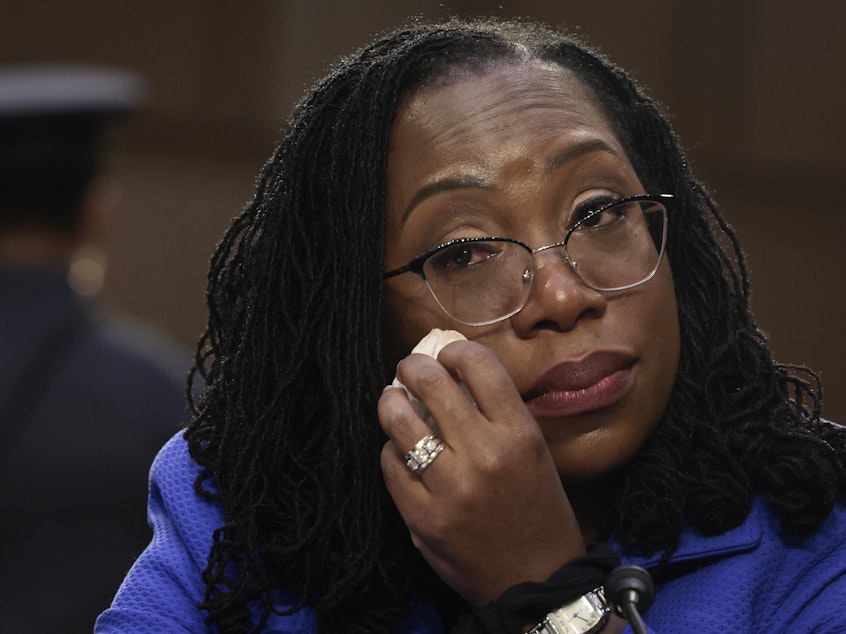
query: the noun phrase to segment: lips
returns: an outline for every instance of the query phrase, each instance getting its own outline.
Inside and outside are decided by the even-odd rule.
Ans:
[[[542,375],[529,391],[523,394],[523,398],[533,415],[539,418],[557,418],[582,414],[609,407],[624,397],[629,390],[633,381],[632,370],[636,360],[630,355],[624,353],[609,351],[601,351],[592,353],[580,359],[568,360],[555,366]]]

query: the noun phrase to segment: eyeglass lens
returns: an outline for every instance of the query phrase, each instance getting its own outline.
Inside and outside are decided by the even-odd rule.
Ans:
[[[589,215],[570,230],[564,242],[537,249],[533,253],[521,243],[503,239],[472,241],[446,246],[427,259],[423,267],[426,281],[434,297],[445,311],[458,321],[470,325],[484,325],[510,317],[525,306],[531,291],[534,274],[534,254],[549,250],[557,250],[584,284],[596,290],[609,292],[623,290],[643,283],[652,277],[660,264],[665,242],[666,208],[660,202],[648,200],[620,202]]]

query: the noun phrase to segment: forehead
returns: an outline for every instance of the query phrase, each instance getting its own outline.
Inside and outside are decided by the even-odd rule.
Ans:
[[[459,183],[465,180],[482,183],[528,182],[528,177],[553,171],[558,160],[579,148],[602,147],[625,161],[626,153],[592,92],[572,71],[549,63],[531,61],[500,63],[487,69],[454,73],[444,81],[419,89],[402,103],[392,129],[388,163],[388,226],[399,221],[395,216],[417,200],[419,193],[441,182]]]
[[[551,63],[533,61],[500,63],[481,71],[455,71],[445,80],[419,89],[406,99],[399,109],[392,136],[392,151],[403,151],[402,143],[441,145],[446,151],[488,137],[496,137],[498,142],[508,141],[515,142],[544,130],[558,134],[591,130],[614,137],[611,125],[592,91],[570,70]]]

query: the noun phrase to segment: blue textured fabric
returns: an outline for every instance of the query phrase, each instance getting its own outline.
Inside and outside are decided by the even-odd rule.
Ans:
[[[200,497],[194,492],[194,483],[200,471],[199,466],[190,458],[185,440],[180,432],[167,443],[156,458],[151,469],[148,520],[153,529],[153,539],[132,567],[120,588],[111,607],[98,618],[95,629],[97,634],[157,634],[176,632],[216,632],[215,628],[208,628],[203,621],[204,614],[196,606],[202,600],[205,587],[200,572],[205,568],[214,530],[222,524],[223,514],[219,506]],[[263,633],[299,633],[316,631],[314,611],[307,607],[287,617],[271,616]],[[412,605],[413,615],[411,622],[402,624],[396,630],[398,634],[438,633],[443,631],[438,613],[432,605],[419,603]],[[282,611],[296,603],[295,598],[280,592],[275,597],[275,606]]]
[[[663,570],[655,570],[658,557],[642,558],[626,554],[618,544],[614,544],[625,563],[637,564],[651,570],[656,581],[656,601],[643,618],[650,631],[675,634],[728,632],[739,633],[843,634],[846,630],[846,535],[846,500],[841,499],[834,511],[814,534],[803,539],[780,531],[778,521],[762,498],[758,498],[744,525],[718,536],[705,536],[690,530],[685,531],[678,550]]]
[[[656,601],[644,618],[651,632],[679,634],[742,633],[841,634],[846,631],[846,505],[842,501],[816,533],[804,539],[784,535],[766,504],[759,498],[745,524],[720,536],[705,536],[687,529],[674,556],[660,571],[655,571]],[[95,630],[97,634],[183,632],[209,632],[197,607],[204,593],[201,578],[214,529],[222,523],[221,508],[196,496],[192,485],[200,469],[189,457],[185,441],[178,435],[163,448],[152,467],[149,517],[155,538],[133,566],[110,608],[99,617]],[[314,632],[314,613],[307,607],[288,617],[272,616],[265,632]],[[403,624],[397,632],[436,633],[444,631],[433,605],[415,604],[412,622]],[[644,558],[632,555],[614,543],[624,562],[637,564],[654,570],[658,557]],[[291,598],[279,594],[277,606],[291,605]]]

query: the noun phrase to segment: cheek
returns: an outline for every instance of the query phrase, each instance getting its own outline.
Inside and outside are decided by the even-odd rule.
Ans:
[[[680,331],[678,309],[673,281],[669,265],[666,261],[660,272],[660,290],[658,300],[654,306],[656,323],[661,324],[661,329],[657,334],[663,342],[667,349],[667,354],[671,357],[674,368],[674,374],[677,367],[680,347]]]
[[[669,266],[666,262],[653,281],[657,283],[647,306],[641,313],[642,331],[649,341],[648,349],[652,351],[651,363],[656,397],[659,401],[657,409],[663,414],[677,375],[680,350],[680,334],[678,312],[675,292]]]
[[[409,354],[411,350],[432,328],[455,329],[455,324],[443,312],[434,300],[425,283],[408,275],[409,282],[396,280],[384,288],[384,316],[383,333],[385,344],[387,370],[392,372],[398,362]]]

